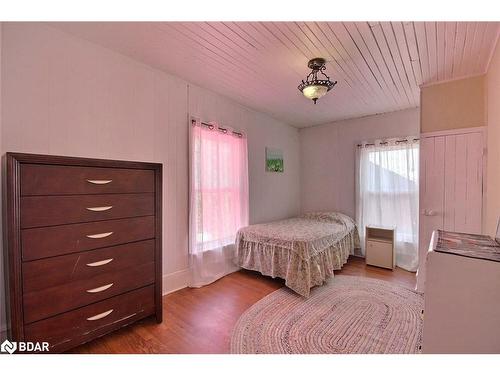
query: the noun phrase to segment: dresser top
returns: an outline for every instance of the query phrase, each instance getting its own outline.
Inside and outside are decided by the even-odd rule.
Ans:
[[[486,260],[500,262],[500,244],[489,236],[483,235],[461,233],[438,230],[438,239],[434,251],[473,258]]]
[[[56,165],[96,167],[113,168],[142,169],[162,170],[162,164],[160,163],[134,161],[122,160],[101,159],[80,157],[62,156],[55,155],[33,154],[25,153],[7,152],[6,155],[8,159],[16,161],[18,163],[41,164]]]

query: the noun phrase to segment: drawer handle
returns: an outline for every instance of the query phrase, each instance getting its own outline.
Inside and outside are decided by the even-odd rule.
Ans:
[[[88,290],[85,291],[88,293],[98,293],[106,290],[112,287],[114,283],[109,283],[111,284],[103,285],[103,286]]]
[[[107,237],[113,234],[113,232],[104,232],[106,233],[102,233],[86,235],[86,237],[94,239],[98,239]]]
[[[91,317],[87,318],[87,321],[93,321],[101,319],[109,315],[113,312],[113,309],[111,309],[109,310]]]
[[[87,210],[96,212],[100,212],[109,210],[113,208],[113,206],[102,206],[98,207],[86,207]]]
[[[92,184],[101,185],[108,184],[112,182],[112,180],[97,180],[87,179],[86,181]]]
[[[104,260],[91,263],[86,264],[86,266],[93,267],[97,267],[105,265],[113,261],[113,258],[109,258]]]

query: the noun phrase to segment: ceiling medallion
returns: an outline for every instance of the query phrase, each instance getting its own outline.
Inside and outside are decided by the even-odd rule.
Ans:
[[[326,65],[325,67],[326,60],[322,58],[315,58],[308,61],[308,66],[311,70],[311,71],[304,81],[303,79],[298,88],[303,94],[307,98],[313,100],[315,105],[318,99],[322,97],[336,85],[337,81],[332,82],[328,76],[324,72],[326,69]],[[320,73],[323,75],[318,78],[318,73]]]

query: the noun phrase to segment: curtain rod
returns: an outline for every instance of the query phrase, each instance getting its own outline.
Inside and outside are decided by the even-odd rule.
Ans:
[[[207,127],[211,130],[215,129],[215,125],[209,123],[201,122],[200,123],[201,125]],[[217,127],[217,131],[218,130],[225,134],[228,132],[228,129],[220,127]],[[241,138],[243,137],[243,134],[241,132],[231,131],[233,134]],[[192,124],[192,125],[196,125],[196,122],[198,122],[194,119],[191,120]]]
[[[373,143],[367,143],[365,144],[357,144],[357,147],[368,146],[373,146],[377,144]],[[396,144],[400,143],[404,143],[408,142],[408,139],[400,139],[395,141]],[[387,145],[389,142],[386,141],[378,143],[381,145]],[[419,140],[419,138],[414,138],[411,140],[415,141]]]

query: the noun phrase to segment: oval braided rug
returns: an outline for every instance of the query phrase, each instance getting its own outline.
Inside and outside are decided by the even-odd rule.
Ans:
[[[231,352],[245,354],[251,353],[290,354],[308,353],[312,354],[331,353],[418,353],[421,344],[423,296],[396,284],[369,278],[339,275],[331,279],[322,286],[313,289],[310,297],[306,299],[284,287],[263,298],[247,310],[237,322],[231,337]]]

